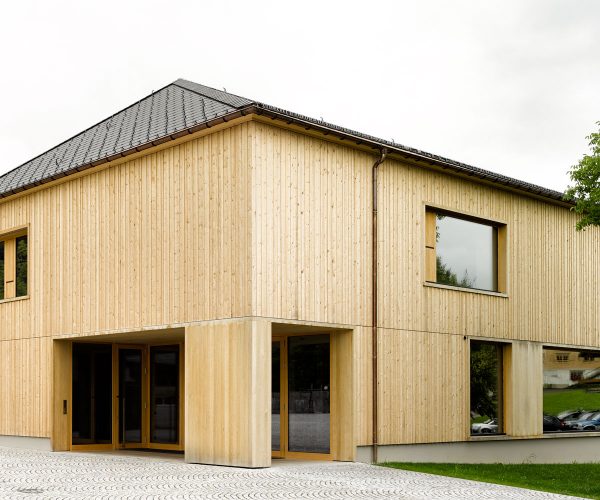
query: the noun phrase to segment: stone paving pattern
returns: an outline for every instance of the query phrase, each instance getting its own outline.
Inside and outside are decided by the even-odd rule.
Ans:
[[[191,499],[309,499],[313,498],[346,499],[352,498],[373,499],[567,499],[571,497],[484,483],[391,469],[356,463],[322,462],[297,462],[275,461],[271,469],[245,469],[204,465],[186,464],[179,458],[168,455],[145,457],[97,453],[57,453],[27,450],[0,448],[0,498],[18,499],[23,498],[55,499],[62,498]]]

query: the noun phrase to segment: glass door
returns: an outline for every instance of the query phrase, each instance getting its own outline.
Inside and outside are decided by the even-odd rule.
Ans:
[[[108,344],[72,343],[72,426],[71,442],[73,449],[81,449],[85,447],[97,449],[112,448],[113,439],[112,434],[112,392],[113,388],[112,379],[113,374],[112,351],[112,346]]]
[[[150,369],[150,434],[149,445],[154,448],[175,449],[180,449],[180,420],[181,380],[180,345],[159,345],[150,347],[149,361]]]
[[[119,445],[123,448],[132,447],[137,448],[143,446],[143,413],[145,404],[143,394],[144,371],[143,352],[143,347],[127,347],[118,347],[118,392],[117,396],[118,406],[118,433]]]
[[[288,441],[287,446],[288,452],[292,452],[326,454],[330,454],[330,348],[329,335],[309,335],[289,337],[288,342]]]
[[[331,458],[330,409],[331,382],[330,365],[330,335],[326,334],[313,335],[291,336],[272,339],[272,427],[271,432],[273,457],[306,458],[327,459]]]

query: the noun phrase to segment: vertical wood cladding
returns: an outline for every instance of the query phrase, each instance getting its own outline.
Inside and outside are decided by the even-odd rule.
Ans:
[[[200,137],[0,203],[0,230],[29,225],[30,298],[0,303],[0,435],[50,436],[52,338],[155,327],[220,318],[262,317],[348,325],[353,328],[356,444],[369,444],[371,432],[371,168],[376,156],[356,148],[252,120]],[[594,228],[578,234],[574,229],[576,217],[568,209],[389,158],[379,168],[379,216],[380,424],[382,443],[426,442],[464,439],[468,429],[466,345],[463,335],[600,347],[600,279],[600,231]],[[425,286],[425,205],[431,205],[507,224],[507,298]]]
[[[0,230],[29,224],[30,264],[29,299],[0,303],[0,435],[50,436],[51,337],[62,335],[78,336],[105,331],[130,330],[212,318],[248,316],[251,304],[250,271],[250,185],[248,123],[199,138],[51,187],[0,204]]]
[[[378,223],[380,350],[379,386],[381,443],[453,441],[468,438],[468,348],[463,336],[529,340],[600,347],[600,281],[597,276],[600,265],[600,231],[575,232],[575,215],[565,208],[389,158],[379,169],[379,208]],[[253,151],[253,315],[355,325],[356,432],[359,445],[371,443],[371,330],[371,166],[377,157],[353,148],[255,121],[251,128]],[[425,206],[430,205],[506,224],[506,283],[501,283],[509,298],[425,286]]]

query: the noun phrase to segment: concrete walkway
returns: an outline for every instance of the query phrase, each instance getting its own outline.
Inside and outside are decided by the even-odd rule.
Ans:
[[[58,453],[0,448],[0,497],[13,499],[26,498],[54,499],[59,498],[95,498],[162,499],[173,498],[264,499],[317,498],[340,499],[358,498],[369,499],[561,499],[575,498],[515,488],[384,468],[355,463],[274,461],[273,468],[257,470],[186,464],[178,457],[170,455],[141,456],[133,454],[77,453]]]

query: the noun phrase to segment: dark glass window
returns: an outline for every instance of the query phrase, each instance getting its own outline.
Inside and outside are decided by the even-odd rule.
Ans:
[[[436,282],[441,284],[492,291],[497,291],[498,287],[497,278],[497,227],[438,213],[436,217]]]
[[[27,235],[26,235],[16,238],[16,296],[19,297],[27,295],[28,291],[27,279],[28,273],[28,244]]]
[[[272,426],[271,430],[272,444],[272,451],[281,451],[281,414],[280,410],[281,370],[281,342],[277,340],[272,343]]]
[[[72,412],[72,441],[73,445],[88,444],[108,444],[112,442],[112,346],[107,344],[82,344],[74,343],[72,349],[72,395],[73,399]]]
[[[470,397],[471,431],[472,435],[498,434],[503,433],[503,348],[501,344],[490,342],[471,341],[470,364]]]
[[[4,285],[4,278],[5,280],[4,273],[5,268],[4,247],[4,242],[0,240],[0,300],[5,298]]]
[[[543,421],[544,433],[600,431],[600,351],[586,350],[574,350],[554,348],[545,348],[543,356],[543,406],[544,410]]]
[[[174,344],[169,346],[154,346],[150,348],[150,439],[152,443],[175,444],[179,442],[179,346]]]
[[[329,335],[290,336],[288,344],[288,451],[299,452],[330,453],[330,342]]]
[[[135,348],[119,348],[119,392],[118,396],[119,400],[119,443],[142,443],[142,412],[143,390],[142,357],[142,350]]]

